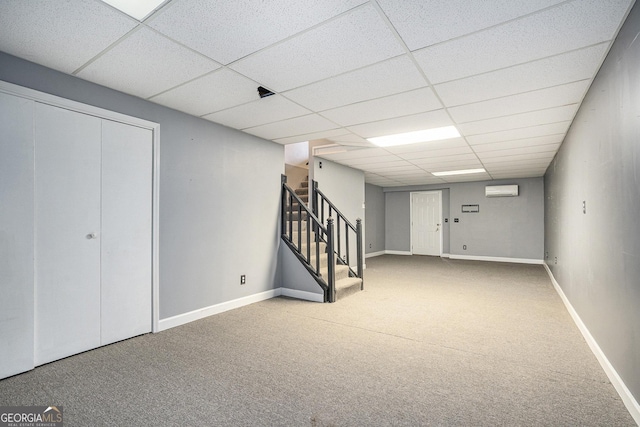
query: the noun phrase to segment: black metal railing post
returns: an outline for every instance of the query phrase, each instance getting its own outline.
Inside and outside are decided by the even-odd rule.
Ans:
[[[363,253],[362,230],[362,221],[359,217],[356,221],[356,233],[357,245],[356,243],[357,251],[357,274],[359,278],[363,279],[363,270],[364,264]],[[361,290],[363,290],[364,284],[364,280],[362,280],[361,285]]]
[[[315,180],[312,180],[311,184],[311,193],[309,196],[311,199],[311,208],[313,213],[316,217],[320,218],[318,214],[317,192],[316,192],[318,184]]]
[[[285,190],[285,186],[287,182],[287,176],[283,174],[281,176],[281,229],[280,234],[286,234],[286,205],[287,193]]]
[[[329,302],[333,303],[336,299],[335,279],[334,236],[334,221],[330,216],[327,220],[327,245],[328,249],[327,254],[327,264],[328,276],[327,280],[328,284],[328,290]]]

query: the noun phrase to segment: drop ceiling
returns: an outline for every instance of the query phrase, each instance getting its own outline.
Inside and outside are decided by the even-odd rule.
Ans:
[[[291,1],[277,0],[172,0],[161,3],[140,21],[99,0],[7,0],[0,2],[0,50],[24,59],[282,144],[322,139],[330,146],[321,157],[365,171],[366,182],[386,187],[463,181],[542,176],[559,147],[634,0],[322,0]],[[385,148],[374,147],[365,138],[453,125],[463,136],[448,140]],[[435,177],[431,172],[484,168],[484,174]],[[277,94],[263,99],[258,98],[257,86],[264,86]]]

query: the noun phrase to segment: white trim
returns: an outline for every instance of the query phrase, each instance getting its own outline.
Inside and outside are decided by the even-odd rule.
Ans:
[[[440,256],[443,258],[449,258],[452,256],[448,253],[444,253]]]
[[[585,339],[591,350],[594,354],[611,382],[618,393],[630,414],[638,425],[640,425],[640,405],[633,395],[627,387],[598,344],[569,301],[547,264],[543,264],[549,276],[556,291],[559,295],[572,318]]]
[[[281,295],[280,288],[278,288],[221,303],[195,310],[164,319],[159,319],[159,328],[158,332],[189,323],[213,315],[248,305],[257,302],[269,299]]]
[[[304,300],[316,302],[320,302],[320,303],[324,302],[324,295],[316,293],[287,288],[278,288],[279,292],[280,290],[280,295],[299,299]]]
[[[412,252],[410,251],[402,251],[390,250],[386,250],[385,249],[384,254],[391,255],[412,255]]]
[[[365,259],[368,258],[380,256],[385,254],[387,252],[385,251],[376,251],[378,252],[374,252],[366,254],[365,255]]]
[[[153,135],[152,149],[153,153],[152,166],[153,170],[152,187],[152,308],[151,331],[159,332],[159,208],[159,197],[160,191],[159,186],[160,146],[160,125],[157,123],[82,103],[0,80],[0,92],[32,100],[36,102],[53,106],[100,118],[151,130]]]
[[[500,257],[482,256],[462,255],[450,254],[449,257],[450,259],[471,260],[483,261],[498,262],[514,263],[529,264],[536,264],[540,265],[545,263],[542,259],[530,259],[518,258]]]
[[[6,82],[0,80],[0,92],[14,95],[46,104],[63,108],[81,113],[136,126],[152,130],[158,128],[159,124],[149,121],[109,110],[78,102],[25,87]]]

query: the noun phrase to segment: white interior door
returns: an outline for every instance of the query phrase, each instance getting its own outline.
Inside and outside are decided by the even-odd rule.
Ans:
[[[44,104],[37,103],[35,114],[35,284],[35,363],[39,365],[100,346],[100,225],[101,197],[100,193],[101,129],[101,119]]]
[[[102,274],[101,279],[101,317],[102,345],[107,344],[151,331],[152,318],[151,307],[152,274],[151,270],[152,240],[152,134],[150,130],[105,120],[102,127],[102,220],[101,243]]]
[[[439,256],[442,254],[441,243],[442,227],[441,192],[437,191],[435,192],[427,192],[411,193],[411,203],[412,225],[411,231],[412,241],[412,253],[418,255],[428,255]]]

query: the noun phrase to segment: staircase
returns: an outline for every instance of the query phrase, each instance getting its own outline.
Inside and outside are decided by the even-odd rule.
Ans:
[[[328,219],[326,228],[309,206],[309,199],[315,197],[317,202],[318,194],[309,195],[310,187],[308,177],[294,191],[286,185],[286,177],[283,176],[282,219],[282,238],[322,288],[325,293],[325,302],[333,302],[355,293],[363,289],[362,271],[360,261],[357,268],[359,272],[353,270],[347,263],[348,255],[343,255],[339,244],[335,246],[334,225],[333,218]],[[344,226],[344,234],[348,235],[349,231],[345,224],[350,225],[355,238],[351,241],[356,242],[360,237],[357,230],[361,228],[359,219],[357,228],[352,226],[336,209],[329,212],[338,218],[338,243],[340,239],[340,230],[341,219]],[[347,238],[345,250],[349,251]],[[313,193],[317,185],[310,188]],[[333,253],[328,249],[333,247]]]

